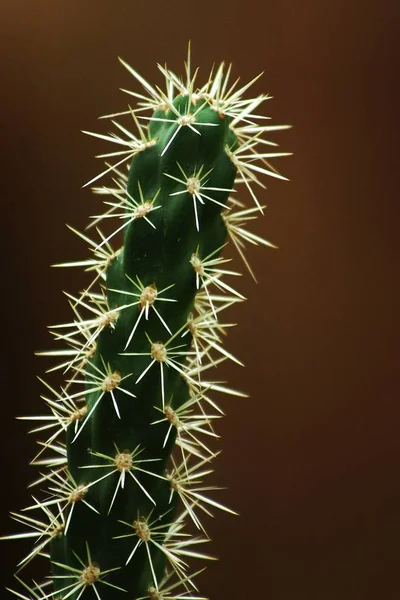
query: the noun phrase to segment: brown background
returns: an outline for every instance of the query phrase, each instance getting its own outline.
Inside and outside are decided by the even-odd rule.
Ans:
[[[221,558],[202,577],[199,590],[215,600],[258,598],[276,600],[393,600],[400,597],[400,534],[398,336],[396,302],[398,247],[397,193],[399,100],[394,88],[398,78],[398,2],[282,0],[277,2],[235,1],[170,2],[62,0],[34,2],[2,2],[1,23],[2,214],[3,268],[2,334],[4,346],[2,400],[2,533],[17,531],[6,515],[30,502],[25,487],[35,474],[26,466],[34,451],[34,440],[13,416],[41,411],[40,388],[34,374],[44,372],[44,362],[32,353],[50,345],[46,325],[70,318],[62,289],[74,292],[87,282],[78,272],[49,269],[48,264],[84,257],[85,247],[62,225],[66,222],[83,229],[89,215],[99,210],[98,201],[80,186],[101,168],[92,156],[105,150],[106,144],[81,135],[80,128],[107,132],[106,124],[95,120],[98,115],[124,108],[128,99],[117,88],[137,86],[116,60],[119,54],[150,80],[162,83],[155,65],[158,61],[180,71],[188,38],[192,39],[194,60],[205,77],[213,61],[228,59],[245,82],[265,68],[266,72],[253,93],[269,92],[275,97],[264,107],[275,123],[292,122],[294,129],[275,135],[282,148],[296,153],[278,164],[291,183],[271,182],[260,198],[269,205],[265,219],[257,222],[257,232],[277,243],[279,251],[253,248],[248,253],[260,280],[257,287],[247,275],[239,283],[249,300],[230,314],[240,324],[230,335],[228,347],[247,364],[244,370],[226,365],[219,376],[251,394],[249,400],[223,399],[227,417],[220,425],[222,454],[214,481],[230,489],[219,496],[241,513],[239,519],[221,514],[209,524],[214,552]],[[10,586],[15,562],[28,550],[24,543],[4,542],[3,583]]]

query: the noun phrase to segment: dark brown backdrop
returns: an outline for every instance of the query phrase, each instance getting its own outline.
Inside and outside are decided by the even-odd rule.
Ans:
[[[230,335],[229,348],[246,362],[245,370],[225,366],[220,375],[251,394],[248,400],[224,399],[227,418],[220,425],[223,453],[218,461],[215,482],[230,488],[220,496],[242,514],[237,518],[221,515],[209,524],[214,552],[221,558],[202,576],[201,591],[215,600],[258,598],[276,600],[396,600],[400,594],[399,414],[396,294],[397,290],[398,230],[396,189],[398,169],[398,96],[395,92],[399,58],[396,40],[399,18],[395,0],[378,2],[317,0],[165,2],[62,0],[35,3],[19,0],[2,4],[1,12],[2,224],[3,257],[2,334],[4,349],[2,399],[2,533],[16,531],[6,514],[29,503],[25,486],[35,475],[27,466],[35,445],[13,416],[40,411],[40,387],[34,376],[44,370],[43,359],[34,358],[33,351],[50,345],[45,325],[70,318],[61,289],[73,292],[85,284],[81,274],[49,269],[48,264],[81,257],[85,249],[63,225],[64,221],[82,229],[99,204],[80,186],[101,167],[92,155],[105,151],[105,144],[81,135],[79,129],[107,130],[96,116],[125,107],[127,100],[117,89],[136,85],[116,60],[119,54],[148,78],[161,82],[154,63],[165,62],[180,71],[188,39],[192,38],[194,61],[205,75],[213,62],[226,58],[245,82],[263,69],[267,70],[254,93],[269,92],[275,97],[265,107],[276,123],[291,122],[295,127],[274,137],[295,155],[279,164],[291,183],[271,182],[261,197],[269,209],[256,230],[279,245],[279,251],[253,249],[248,253],[260,280],[258,287],[245,275],[240,287],[250,299],[230,315],[240,324]],[[10,586],[15,563],[27,549],[22,543],[4,542],[3,581]]]

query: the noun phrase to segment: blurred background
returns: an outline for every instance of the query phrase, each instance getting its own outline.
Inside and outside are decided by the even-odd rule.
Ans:
[[[35,2],[16,0],[1,5],[0,36],[1,171],[3,267],[2,302],[3,373],[1,433],[2,502],[1,535],[21,531],[6,515],[30,503],[26,485],[37,476],[28,463],[35,451],[34,436],[26,436],[28,425],[14,420],[16,415],[41,413],[41,387],[36,378],[48,365],[33,352],[51,346],[46,326],[71,319],[63,290],[74,293],[89,282],[80,271],[49,269],[50,264],[87,257],[85,245],[65,227],[64,222],[83,230],[90,215],[100,211],[100,200],[81,186],[102,168],[93,156],[111,149],[107,144],[80,134],[81,128],[107,133],[109,125],[97,116],[124,109],[130,99],[117,88],[141,89],[116,60],[120,55],[152,83],[163,83],[155,63],[161,62],[182,73],[189,37],[192,41],[193,64],[200,66],[199,80],[207,76],[213,62],[233,62],[233,75],[246,82],[264,70],[252,93],[270,93],[273,97],[262,108],[275,124],[292,123],[294,128],[270,136],[285,150],[295,154],[274,163],[291,182],[270,181],[258,197],[268,206],[265,217],[257,221],[254,230],[279,246],[278,251],[251,247],[247,254],[258,278],[258,285],[245,273],[238,286],[249,300],[231,311],[230,319],[240,324],[229,333],[228,348],[246,363],[245,370],[229,364],[219,368],[218,378],[250,394],[249,399],[221,398],[227,417],[219,425],[222,452],[213,483],[230,488],[217,498],[240,512],[240,518],[221,514],[207,525],[213,538],[212,551],[220,558],[199,579],[201,594],[216,600],[266,599],[271,600],[396,600],[400,594],[399,374],[398,363],[398,284],[399,232],[397,187],[398,161],[398,64],[399,6],[397,1],[297,0],[170,2],[62,0]],[[29,542],[2,542],[2,584],[10,586],[16,563],[28,552]],[[34,566],[26,574],[36,576]]]

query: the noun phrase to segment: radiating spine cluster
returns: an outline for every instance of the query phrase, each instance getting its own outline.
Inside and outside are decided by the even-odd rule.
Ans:
[[[233,324],[221,319],[221,312],[245,298],[231,283],[240,273],[229,269],[221,253],[230,238],[253,276],[244,252],[245,243],[273,245],[247,230],[247,224],[263,211],[255,192],[261,174],[284,179],[267,161],[288,153],[264,152],[264,146],[277,146],[263,135],[288,126],[266,126],[256,110],[269,96],[243,97],[258,77],[243,86],[230,81],[231,67],[220,66],[200,88],[196,86],[198,70],[191,71],[190,46],[183,79],[159,64],[165,80],[165,89],[151,85],[127,64],[122,63],[145,90],[141,93],[124,90],[138,102],[135,108],[108,116],[117,131],[106,135],[87,132],[118,147],[100,156],[107,167],[87,185],[108,174],[112,183],[92,190],[103,197],[107,211],[91,218],[94,239],[71,228],[89,247],[91,258],[59,266],[81,266],[95,277],[81,295],[66,294],[73,314],[70,322],[49,327],[59,348],[41,353],[60,361],[49,370],[64,374],[64,383],[58,388],[44,381],[46,416],[22,418],[36,422],[34,431],[46,436],[33,463],[41,468],[32,505],[10,516],[29,530],[7,538],[33,538],[34,548],[19,564],[20,569],[37,556],[49,557],[52,570],[43,584],[27,584],[17,575],[21,588],[11,593],[24,600],[97,598],[103,600],[172,600],[180,598],[201,600],[194,580],[200,571],[190,573],[189,559],[212,559],[200,549],[209,540],[202,519],[217,509],[234,513],[212,497],[215,487],[203,482],[212,472],[212,462],[218,453],[209,443],[218,437],[214,426],[223,413],[214,399],[215,392],[244,396],[207,376],[211,368],[226,360],[242,363],[223,347],[223,336]],[[245,186],[254,207],[236,199],[237,188]],[[119,122],[126,115],[133,120],[135,134]]]

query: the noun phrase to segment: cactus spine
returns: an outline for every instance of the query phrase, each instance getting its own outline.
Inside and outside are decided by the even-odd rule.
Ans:
[[[243,250],[245,243],[273,245],[245,229],[262,209],[254,191],[262,174],[284,179],[267,161],[286,153],[263,152],[270,143],[262,135],[287,126],[265,126],[255,111],[268,95],[247,99],[243,95],[257,78],[242,87],[229,82],[231,69],[221,65],[200,88],[195,84],[197,72],[191,73],[190,46],[183,79],[160,65],[166,84],[165,90],[152,86],[127,64],[120,61],[143,87],[145,93],[129,92],[138,102],[136,108],[110,116],[117,132],[106,135],[87,133],[117,145],[117,149],[103,155],[107,168],[89,184],[108,174],[112,183],[92,189],[105,198],[106,212],[93,218],[94,240],[82,233],[72,230],[89,245],[92,255],[88,260],[60,266],[82,266],[95,275],[91,284],[78,296],[67,294],[73,313],[72,322],[49,327],[60,347],[44,353],[61,359],[53,369],[65,373],[65,383],[58,389],[43,381],[48,415],[41,417],[23,417],[38,422],[35,430],[47,435],[33,463],[42,467],[32,505],[12,517],[30,530],[11,537],[34,537],[34,549],[19,563],[21,568],[38,555],[50,556],[51,574],[44,584],[27,584],[17,575],[21,589],[12,593],[25,600],[97,598],[103,600],[164,600],[200,598],[188,564],[191,558],[209,558],[200,549],[208,539],[201,517],[217,509],[233,512],[207,494],[214,489],[203,482],[217,453],[207,445],[215,435],[214,422],[222,414],[214,399],[215,392],[242,395],[209,378],[207,370],[228,358],[240,364],[222,345],[221,338],[228,324],[221,320],[222,311],[245,298],[232,287],[231,277],[240,274],[227,268],[220,252],[230,237],[249,269]],[[236,199],[234,186],[244,185],[255,204],[248,208]],[[115,119],[124,115],[133,119],[135,134]],[[115,251],[114,247],[123,237],[123,245]],[[115,229],[103,231],[112,222]]]

